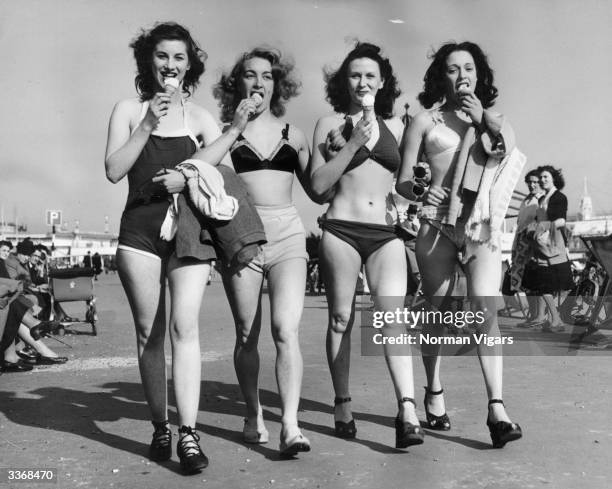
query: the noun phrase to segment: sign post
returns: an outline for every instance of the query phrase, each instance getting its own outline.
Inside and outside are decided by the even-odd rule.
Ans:
[[[46,210],[46,223],[48,226],[61,225],[62,219],[62,211],[60,210]]]
[[[46,210],[46,224],[51,227],[52,231],[51,240],[51,254],[52,256],[55,249],[55,234],[56,226],[60,226],[62,223],[62,210]]]

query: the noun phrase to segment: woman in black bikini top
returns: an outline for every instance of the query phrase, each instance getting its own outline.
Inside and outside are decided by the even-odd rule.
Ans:
[[[327,339],[327,354],[335,392],[335,435],[342,438],[355,438],[356,430],[350,407],[349,372],[353,301],[357,278],[364,263],[368,282],[378,311],[403,307],[403,299],[397,304],[381,304],[381,297],[403,298],[406,292],[407,269],[404,245],[396,233],[397,212],[390,205],[394,175],[400,163],[398,145],[403,129],[401,121],[392,114],[394,101],[400,94],[390,62],[380,54],[380,48],[371,44],[363,43],[357,45],[347,56],[338,70],[327,75],[327,98],[337,113],[319,119],[314,133],[311,178],[314,193],[323,194],[333,188],[335,194],[325,215],[319,220],[323,231],[320,257],[330,312]],[[415,412],[411,357],[409,349],[392,355],[386,344],[384,349],[400,409],[395,422],[397,448],[423,443],[423,433]],[[385,339],[392,332],[385,326],[381,331]]]
[[[232,163],[237,174],[253,171],[262,170],[274,170],[300,174],[301,173],[300,162],[297,150],[293,147],[289,141],[289,131],[290,125],[287,123],[281,132],[280,139],[276,146],[268,157],[264,157],[241,133],[230,150]]]
[[[259,255],[241,270],[224,269],[223,280],[234,317],[236,330],[235,368],[246,406],[246,413],[243,436],[246,443],[266,443],[269,437],[259,400],[258,381],[259,358],[257,345],[261,323],[261,287],[267,274],[271,308],[273,338],[278,352],[276,367],[282,414],[282,425],[279,448],[281,456],[290,456],[310,450],[310,441],[299,431],[297,415],[302,375],[302,359],[298,341],[298,329],[303,307],[307,257],[304,228],[292,201],[294,174],[300,180],[306,192],[310,193],[307,169],[310,153],[306,139],[302,132],[281,119],[285,112],[284,103],[297,94],[299,85],[293,78],[292,65],[274,49],[256,48],[242,55],[229,74],[223,75],[214,92],[220,103],[223,121],[231,123],[220,139],[194,156],[216,165],[229,150],[232,165],[245,185],[262,220],[267,241]]]

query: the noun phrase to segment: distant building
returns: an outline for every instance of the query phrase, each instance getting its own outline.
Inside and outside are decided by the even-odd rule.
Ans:
[[[27,225],[23,224],[16,224],[12,222],[0,222],[0,235],[8,234],[23,233],[27,233]]]
[[[90,251],[92,255],[97,252],[103,256],[108,256],[115,255],[118,243],[118,235],[102,232],[80,232],[76,227],[72,232],[68,231],[59,231],[54,234],[50,233],[38,234],[28,233],[21,230],[17,233],[13,232],[0,232],[0,238],[11,241],[14,245],[28,236],[35,244],[42,244],[52,251],[52,258],[69,258],[70,263],[73,264],[80,262],[85,255]]]
[[[584,190],[583,195],[581,199],[579,212],[578,216],[580,220],[588,220],[592,219],[593,215],[593,206],[591,198],[588,193],[587,184],[587,179],[585,176],[584,181]]]

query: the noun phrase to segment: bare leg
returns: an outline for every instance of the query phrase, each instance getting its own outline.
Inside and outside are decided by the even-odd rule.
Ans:
[[[557,304],[562,303],[567,295],[568,291],[559,291],[560,296],[558,303],[557,299],[551,294],[543,294],[542,299],[545,303],[547,307],[550,312],[551,318],[551,326],[554,327],[563,325],[563,321],[560,316],[559,311]]]
[[[270,292],[272,333],[277,353],[275,369],[282,409],[282,426],[281,437],[288,441],[299,433],[297,414],[299,403],[303,370],[302,356],[300,351],[298,330],[303,308],[305,290],[306,268],[306,262],[302,259],[290,259],[277,264],[270,269],[268,281]]]
[[[385,310],[403,308],[406,291],[406,282],[407,272],[406,257],[403,242],[398,239],[385,244],[369,257],[366,263],[366,270],[367,278],[375,304],[384,301],[385,305],[379,304]],[[403,397],[414,398],[414,389],[412,359],[410,345],[398,355],[393,355],[385,344],[385,358],[394,386],[396,397],[399,402]],[[418,426],[420,421],[416,415],[414,404],[407,402],[399,403],[399,416],[401,421],[406,421]],[[392,333],[386,326],[383,330],[383,335]],[[392,328],[398,334],[398,328]],[[400,332],[405,332],[403,328]]]
[[[35,349],[40,355],[53,358],[58,357],[57,353],[51,349],[41,340],[35,340],[31,337],[30,333],[30,329],[22,323],[19,327],[18,332],[19,337],[28,345]]]
[[[164,348],[165,328],[165,263],[158,259],[133,252],[119,249],[117,253],[117,265],[120,278],[132,310],[136,331],[139,367],[145,395],[150,408],[153,421],[161,422],[167,419],[167,387]]]
[[[537,297],[536,295],[537,311],[536,322],[543,322],[546,320],[547,316],[547,306],[543,296],[542,295],[538,295]]]
[[[3,355],[3,360],[8,362],[15,363],[19,361],[20,359],[18,355],[17,354],[15,345],[14,341],[11,341],[7,348],[4,350]]]
[[[350,359],[351,350],[350,336],[354,319],[354,297],[357,278],[361,267],[361,258],[354,248],[334,235],[324,231],[320,245],[321,271],[328,303],[328,324],[326,340],[326,346],[327,358],[332,380],[335,396],[339,398],[350,398],[349,381]],[[350,402],[335,405],[334,421],[349,422],[352,418]]]
[[[40,320],[33,316],[32,312],[29,309],[23,316],[21,321],[23,325],[28,326],[26,327],[31,328],[37,325],[41,322]]]
[[[436,307],[441,310],[446,310],[448,306],[448,298],[454,289],[455,270],[457,259],[457,247],[437,230],[429,224],[424,222],[420,229],[416,244],[416,253],[418,264],[422,279],[422,289],[425,296]],[[440,377],[440,345],[428,345],[421,345],[422,355],[427,381],[427,389],[431,392],[436,392],[442,389]],[[443,395],[426,396],[426,410],[437,417],[442,415],[446,412]],[[442,334],[442,325],[426,324],[423,327],[423,334],[438,336]]]
[[[224,285],[235,323],[236,333],[236,341],[234,351],[234,365],[238,380],[246,405],[247,428],[261,432],[265,430],[262,410],[259,400],[258,390],[259,356],[257,347],[261,325],[261,292],[263,280],[263,274],[244,266],[243,270],[231,274],[225,271],[222,275]]]
[[[537,320],[538,316],[538,297],[532,294],[534,292],[528,291],[526,296],[528,305],[528,320],[533,321]]]
[[[168,277],[171,297],[170,334],[172,349],[172,374],[179,421],[179,426],[186,426],[195,427],[199,405],[200,393],[201,367],[198,319],[203,295],[210,271],[210,266],[209,262],[179,260],[173,255],[170,259],[168,266]]]
[[[485,333],[490,337],[501,337],[498,323],[494,298],[499,294],[497,285],[501,279],[501,253],[498,248],[495,252],[485,245],[474,245],[468,250],[468,254],[472,254],[476,257],[467,264],[468,286],[468,292],[471,298],[474,311],[483,311],[486,320],[478,329],[480,333]],[[503,354],[501,345],[488,346],[482,343],[477,346],[477,351],[484,378],[488,399],[503,399],[502,392],[503,370]],[[502,421],[510,422],[503,405],[498,403],[489,406],[490,418],[492,422]]]

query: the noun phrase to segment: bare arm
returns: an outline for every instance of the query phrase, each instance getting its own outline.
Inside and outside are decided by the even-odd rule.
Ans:
[[[231,166],[228,154],[229,150],[240,134],[241,131],[231,127],[224,132],[215,140],[210,145],[206,145],[194,153],[192,158],[204,161],[214,166],[221,164]]]
[[[202,135],[204,146],[193,155],[193,159],[199,159],[207,162],[215,166],[219,164],[223,164],[233,168],[229,154],[229,150],[241,131],[232,125],[228,130],[223,133],[212,116],[208,111],[202,110],[203,113],[201,117]]]
[[[219,136],[210,141],[210,145],[205,139],[205,146],[194,154],[192,158],[201,160],[215,166],[221,163],[231,167],[231,163],[228,153],[233,144],[245,128],[248,122],[249,117],[256,109],[255,102],[250,98],[241,101],[237,108],[232,122],[228,129]]]
[[[310,169],[311,161],[311,155],[309,146],[305,136],[302,132],[294,128],[292,133],[296,134],[296,139],[299,145],[298,155],[299,167],[299,171],[296,171],[296,175],[302,187],[309,198],[315,203],[322,204],[329,200],[329,196],[327,192],[324,196],[317,196],[312,190]]]
[[[412,190],[414,183],[412,179],[413,173],[413,166],[421,160],[423,155],[423,146],[422,142],[427,128],[428,120],[421,113],[416,115],[411,124],[405,128],[402,143],[402,162],[398,174],[396,185],[396,189],[399,194],[408,199],[414,201],[420,198],[414,194]]]
[[[196,136],[201,138],[205,147],[213,144],[219,137],[221,132],[213,116],[206,110],[196,105],[190,103],[190,114],[191,122],[190,127],[192,127]],[[168,193],[178,193],[184,190],[185,184],[185,178],[181,172],[173,170],[169,170],[158,173],[151,181],[158,182],[165,186]]]
[[[139,104],[134,100],[125,100],[116,104],[110,117],[105,160],[106,177],[113,183],[120,181],[131,169],[161,117],[167,113],[169,101],[169,96],[164,93],[158,93],[151,101],[145,117],[131,135],[130,132],[130,121]]]
[[[408,199],[413,201],[420,200],[429,205],[438,206],[448,200],[450,189],[448,188],[435,185],[430,185],[423,195],[416,195],[413,190],[414,186],[414,181],[412,180],[413,166],[422,160],[424,156],[423,140],[432,123],[431,115],[427,112],[422,112],[415,117],[410,125],[406,129],[404,133],[402,163],[396,184],[396,189],[399,194]]]
[[[332,118],[324,118],[319,120],[315,129],[313,139],[313,154],[311,162],[311,183],[314,194],[321,197],[335,185],[341,177],[352,159],[360,147],[367,143],[372,133],[372,122],[361,120],[355,125],[351,137],[338,152],[334,153],[330,148],[329,142],[332,138],[337,137],[335,125],[337,121]]]

